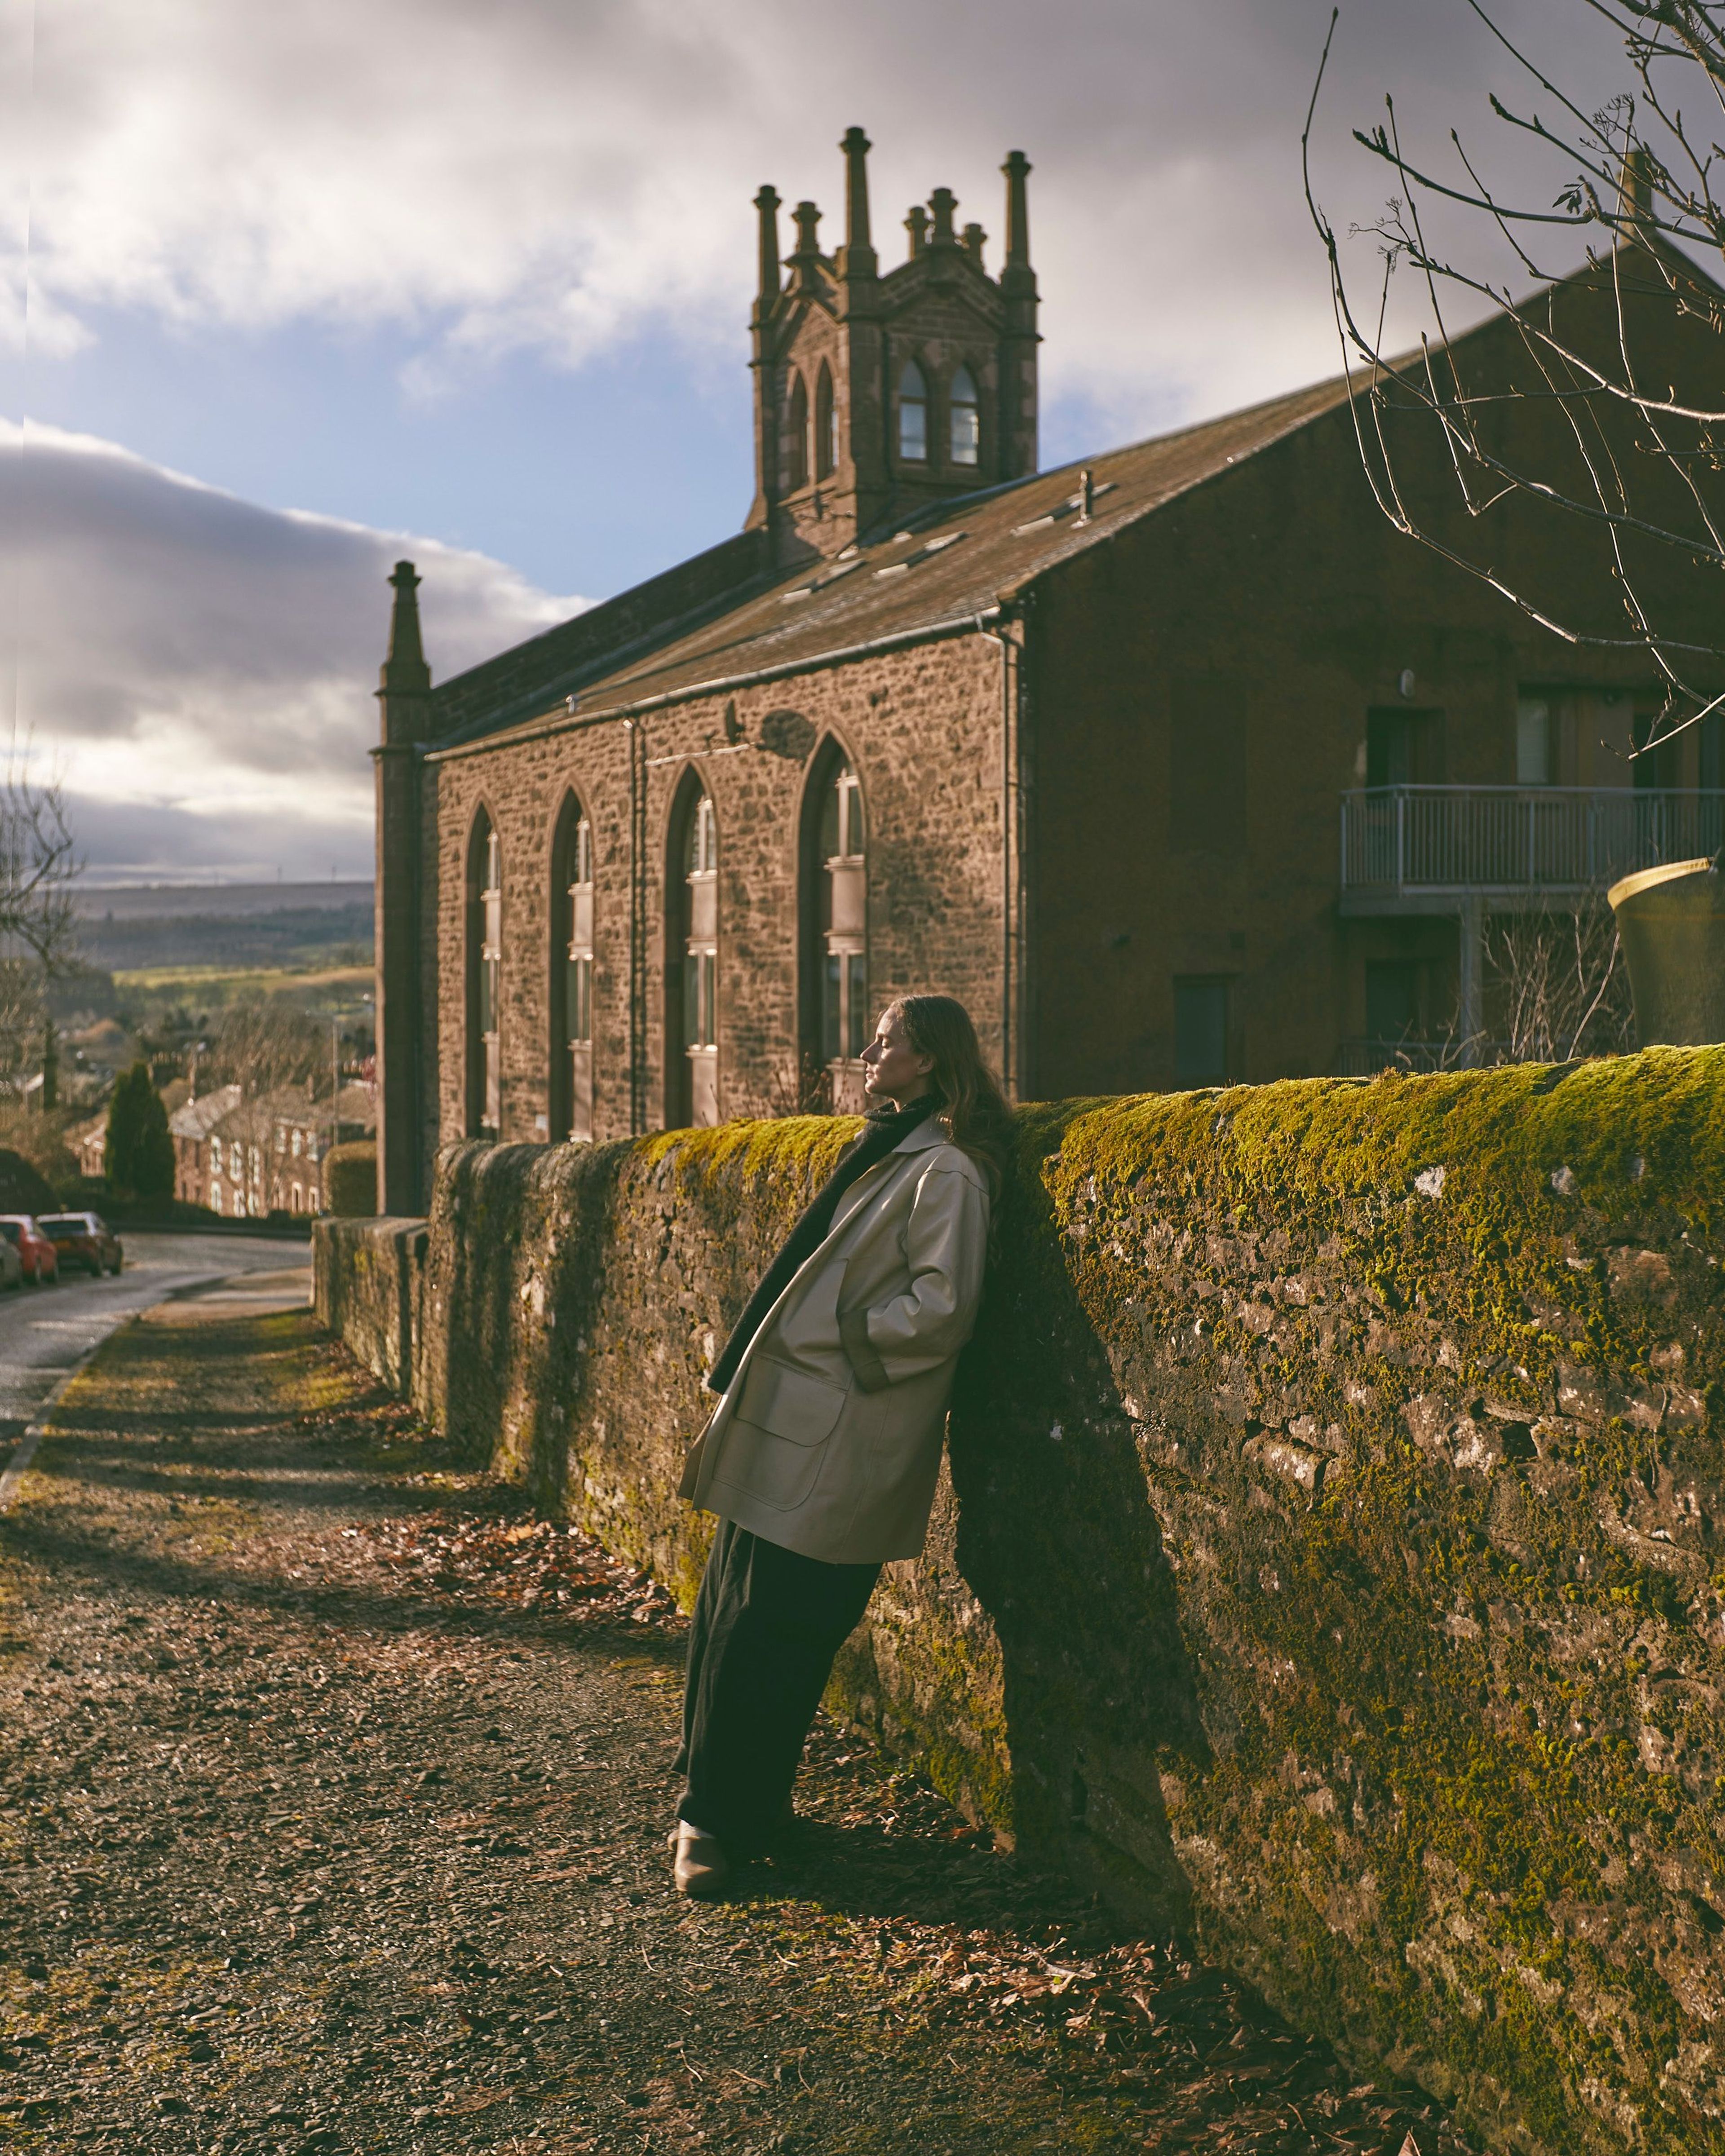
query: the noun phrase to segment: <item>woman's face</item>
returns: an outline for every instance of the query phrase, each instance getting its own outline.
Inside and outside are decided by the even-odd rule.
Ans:
[[[907,1103],[927,1090],[926,1081],[933,1066],[933,1058],[918,1053],[907,1040],[898,1014],[890,1011],[881,1015],[874,1040],[863,1050],[865,1094],[872,1101]]]

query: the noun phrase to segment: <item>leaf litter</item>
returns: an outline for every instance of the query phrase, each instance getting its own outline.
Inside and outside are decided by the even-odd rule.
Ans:
[[[201,1563],[175,1602],[147,1584],[188,1532],[147,1491],[85,1482],[78,1505],[106,1512],[88,1545],[28,1526],[11,1578],[35,1609],[18,1707],[32,1727],[4,1773],[25,1838],[0,1872],[13,1952],[0,1951],[0,2031],[14,2087],[0,2102],[0,2147],[141,2150],[827,2150],[863,2144],[982,2153],[1078,2147],[1264,2156],[1448,2156],[1469,2146],[1420,2094],[1354,2081],[1324,2046],[1289,2031],[1250,1988],[1173,1943],[1128,1938],[1069,1885],[1033,1873],[865,1738],[823,1717],[811,1742],[795,1830],[731,1905],[691,1910],[665,1891],[662,1841],[679,1617],[663,1589],[566,1524],[535,1518],[521,1492],[465,1468],[326,1346],[311,1347],[318,1409],[226,1433],[190,1384],[183,1455],[213,1477],[336,1447],[364,1502],[294,1501],[244,1548],[226,1548],[227,1590]],[[112,1569],[133,1547],[157,1568]],[[264,1383],[258,1361],[226,1382]]]

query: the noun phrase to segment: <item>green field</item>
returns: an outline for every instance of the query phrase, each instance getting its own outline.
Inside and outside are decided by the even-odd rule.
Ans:
[[[121,1008],[142,1019],[181,1007],[193,1014],[215,1014],[236,1001],[285,994],[316,1016],[352,1020],[368,1016],[375,976],[370,964],[346,963],[300,968],[208,965],[151,967],[116,971],[111,977]]]

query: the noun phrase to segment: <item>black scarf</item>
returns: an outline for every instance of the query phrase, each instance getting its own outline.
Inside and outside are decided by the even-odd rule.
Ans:
[[[939,1106],[937,1097],[929,1094],[900,1109],[880,1108],[867,1114],[865,1131],[841,1153],[833,1172],[798,1218],[748,1301],[706,1382],[708,1389],[721,1394],[727,1389],[750,1343],[769,1311],[806,1259],[813,1254],[829,1232],[839,1200],[853,1183],[892,1150]]]

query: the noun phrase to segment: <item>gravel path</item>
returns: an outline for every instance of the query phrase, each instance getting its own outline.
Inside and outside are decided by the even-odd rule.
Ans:
[[[163,1306],[119,1332],[66,1394],[0,1537],[0,2148],[60,2152],[834,2151],[1000,2156],[1034,2150],[1371,2151],[1463,2149],[1429,2106],[1353,2082],[1322,2047],[1294,2036],[1243,1987],[1172,1950],[1123,1938],[1061,1890],[996,1854],[924,1787],[844,1731],[821,1725],[788,1850],[729,1905],[691,1908],[669,1894],[665,1853],[681,1626],[657,1591],[454,1463],[318,1336],[306,1314],[187,1302]]]

